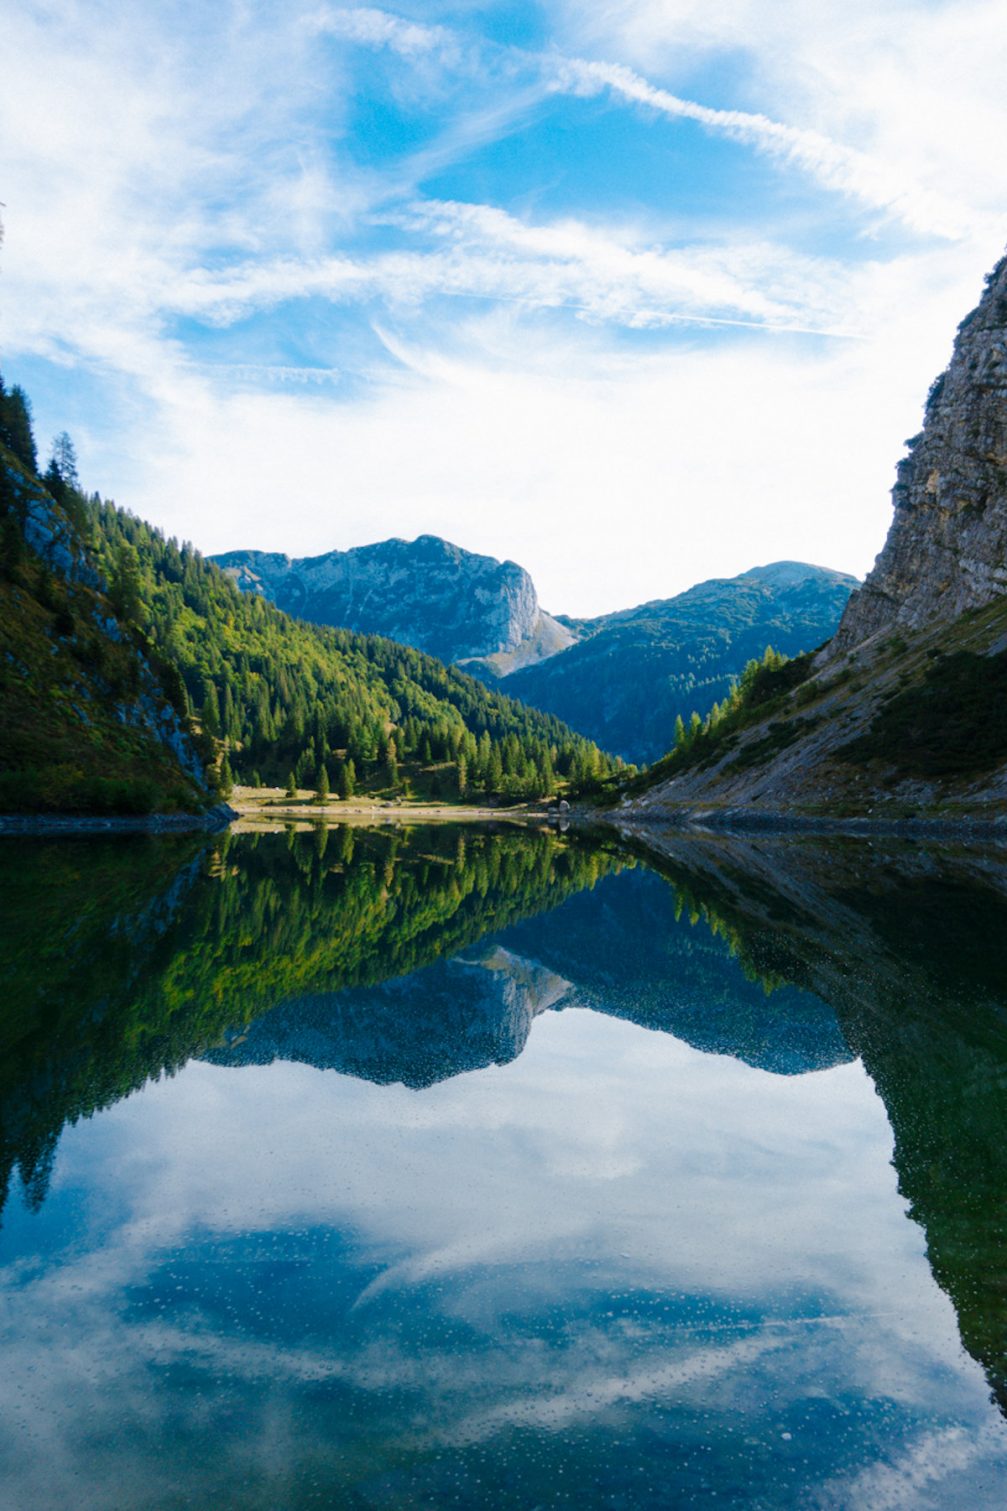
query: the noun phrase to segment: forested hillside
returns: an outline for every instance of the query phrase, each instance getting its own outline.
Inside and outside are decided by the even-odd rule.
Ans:
[[[29,405],[21,390],[6,391],[0,379],[0,813],[70,812],[85,815],[199,812],[213,799],[200,756],[170,699],[178,679],[147,652],[144,643],[107,594],[82,541],[84,516],[74,482],[72,445],[61,436],[44,487],[38,476]]]
[[[223,836],[208,849],[190,837],[94,841],[90,847],[87,898],[82,908],[77,859],[68,842],[0,855],[0,914],[9,924],[0,937],[0,976],[6,987],[0,1010],[0,1214],[15,1164],[30,1205],[42,1203],[61,1127],[114,1102],[154,1077],[179,1070],[190,1057],[235,1039],[255,1019],[286,1000],[370,984],[407,974],[468,947],[486,933],[558,903],[627,862],[595,845],[535,828],[492,834],[486,829],[363,830],[318,826],[313,834]]]
[[[327,787],[345,797],[357,789],[457,796],[484,794],[507,798],[539,797],[554,792],[558,779],[583,788],[614,770],[616,763],[556,719],[492,691],[425,654],[391,640],[297,621],[255,594],[243,594],[217,565],[110,503],[92,499],[88,507],[96,557],[131,614],[165,659],[181,671],[188,706],[207,734],[223,742],[230,773],[243,782]]]
[[[350,797],[356,790],[451,797],[531,798],[590,788],[619,764],[557,720],[496,693],[431,657],[387,639],[298,622],[257,595],[242,594],[228,576],[189,544],[180,544],[124,510],[80,489],[71,440],[61,434],[44,477],[40,477],[29,402],[21,390],[0,387],[3,632],[3,744],[0,750],[1,808],[129,812],[200,805],[203,761],[213,787],[226,795],[233,781],[294,785]],[[179,751],[151,751],[145,726],[155,714],[187,745],[189,776],[176,772]],[[46,561],[30,543],[32,531],[46,535]]]
[[[693,710],[704,715],[713,703],[728,696],[733,683],[750,659],[761,656],[768,644],[789,657],[817,647],[834,633],[856,580],[847,574],[798,562],[778,562],[734,577],[702,583],[671,599],[653,602],[593,620],[563,620],[578,636],[577,643],[548,660],[513,673],[506,681],[508,691],[535,707],[546,710],[625,759],[640,762],[660,758],[674,743],[676,718],[688,723]]]

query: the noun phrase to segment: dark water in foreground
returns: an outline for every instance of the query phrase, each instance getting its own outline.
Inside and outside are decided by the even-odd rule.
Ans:
[[[997,1508],[1007,1497],[1007,867],[997,856],[792,840],[679,844],[651,865],[606,839],[440,827],[403,832],[337,829],[228,837],[4,842],[0,848],[0,1348],[0,1503],[5,1508],[598,1507]]]

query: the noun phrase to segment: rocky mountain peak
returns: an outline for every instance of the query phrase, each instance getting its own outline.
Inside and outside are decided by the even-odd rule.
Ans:
[[[261,593],[280,608],[309,621],[387,636],[450,662],[504,662],[492,668],[497,674],[564,648],[574,637],[541,610],[531,576],[519,565],[470,552],[435,535],[425,534],[410,542],[397,537],[378,543],[296,560],[278,553],[236,551],[213,558],[243,590]]]
[[[923,430],[908,443],[909,453],[899,464],[893,498],[895,512],[887,541],[862,589],[853,595],[828,655],[839,654],[887,627],[918,629],[936,620],[952,620],[966,610],[982,606],[1007,591],[1007,255],[989,274],[981,301],[959,326],[950,364],[929,389]]]

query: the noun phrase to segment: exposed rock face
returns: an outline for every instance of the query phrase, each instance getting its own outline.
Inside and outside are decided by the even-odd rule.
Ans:
[[[188,795],[192,807],[201,805],[210,791],[203,762],[146,656],[125,634],[110,611],[106,585],[90,559],[76,527],[42,485],[6,453],[0,457],[4,493],[11,502],[27,548],[70,587],[74,616],[60,635],[30,612],[28,599],[15,597],[3,638],[5,659],[17,673],[18,690],[4,688],[7,723],[0,763],[16,770],[60,763],[53,750],[65,741],[64,754],[76,753],[81,738],[95,751],[112,731],[116,737],[104,751],[110,776],[124,775],[117,761],[118,727],[137,732],[142,742],[125,763],[129,775],[165,778],[174,766],[191,786]],[[47,715],[46,747],[36,750],[25,747],[25,719],[18,714],[17,700],[26,697]],[[120,666],[130,666],[129,685],[114,691],[102,666],[100,645],[118,646]]]
[[[887,627],[921,628],[936,619],[948,620],[1007,592],[1007,256],[991,272],[980,304],[960,325],[950,366],[931,386],[922,433],[910,444],[910,454],[900,462],[893,494],[895,514],[886,544],[863,588],[853,596],[828,654],[836,655]]]
[[[230,552],[214,558],[243,591],[260,592],[280,608],[305,620],[390,637],[452,663],[503,657],[507,665],[490,670],[500,672],[564,649],[575,637],[540,609],[532,579],[519,565],[471,553],[429,534],[410,542],[399,539],[297,560],[280,554],[251,551]]]
[[[931,387],[923,430],[898,468],[894,518],[886,545],[863,589],[852,595],[835,639],[802,671],[804,680],[782,693],[694,759],[669,764],[667,777],[622,809],[659,822],[701,819],[726,826],[779,817],[818,821],[980,820],[1007,828],[1007,476],[1007,263],[1005,258],[994,268],[978,307],[960,326],[950,367]]]

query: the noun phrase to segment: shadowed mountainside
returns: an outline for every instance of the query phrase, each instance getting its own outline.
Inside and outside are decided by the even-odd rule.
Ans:
[[[788,657],[817,648],[834,633],[857,579],[846,574],[797,562],[778,562],[731,578],[706,581],[672,598],[590,620],[570,621],[579,639],[561,655],[515,673],[506,680],[506,692],[563,720],[634,764],[657,759],[673,744],[677,716],[688,723],[693,710],[702,713],[724,697],[749,660],[761,657],[768,645]]]

